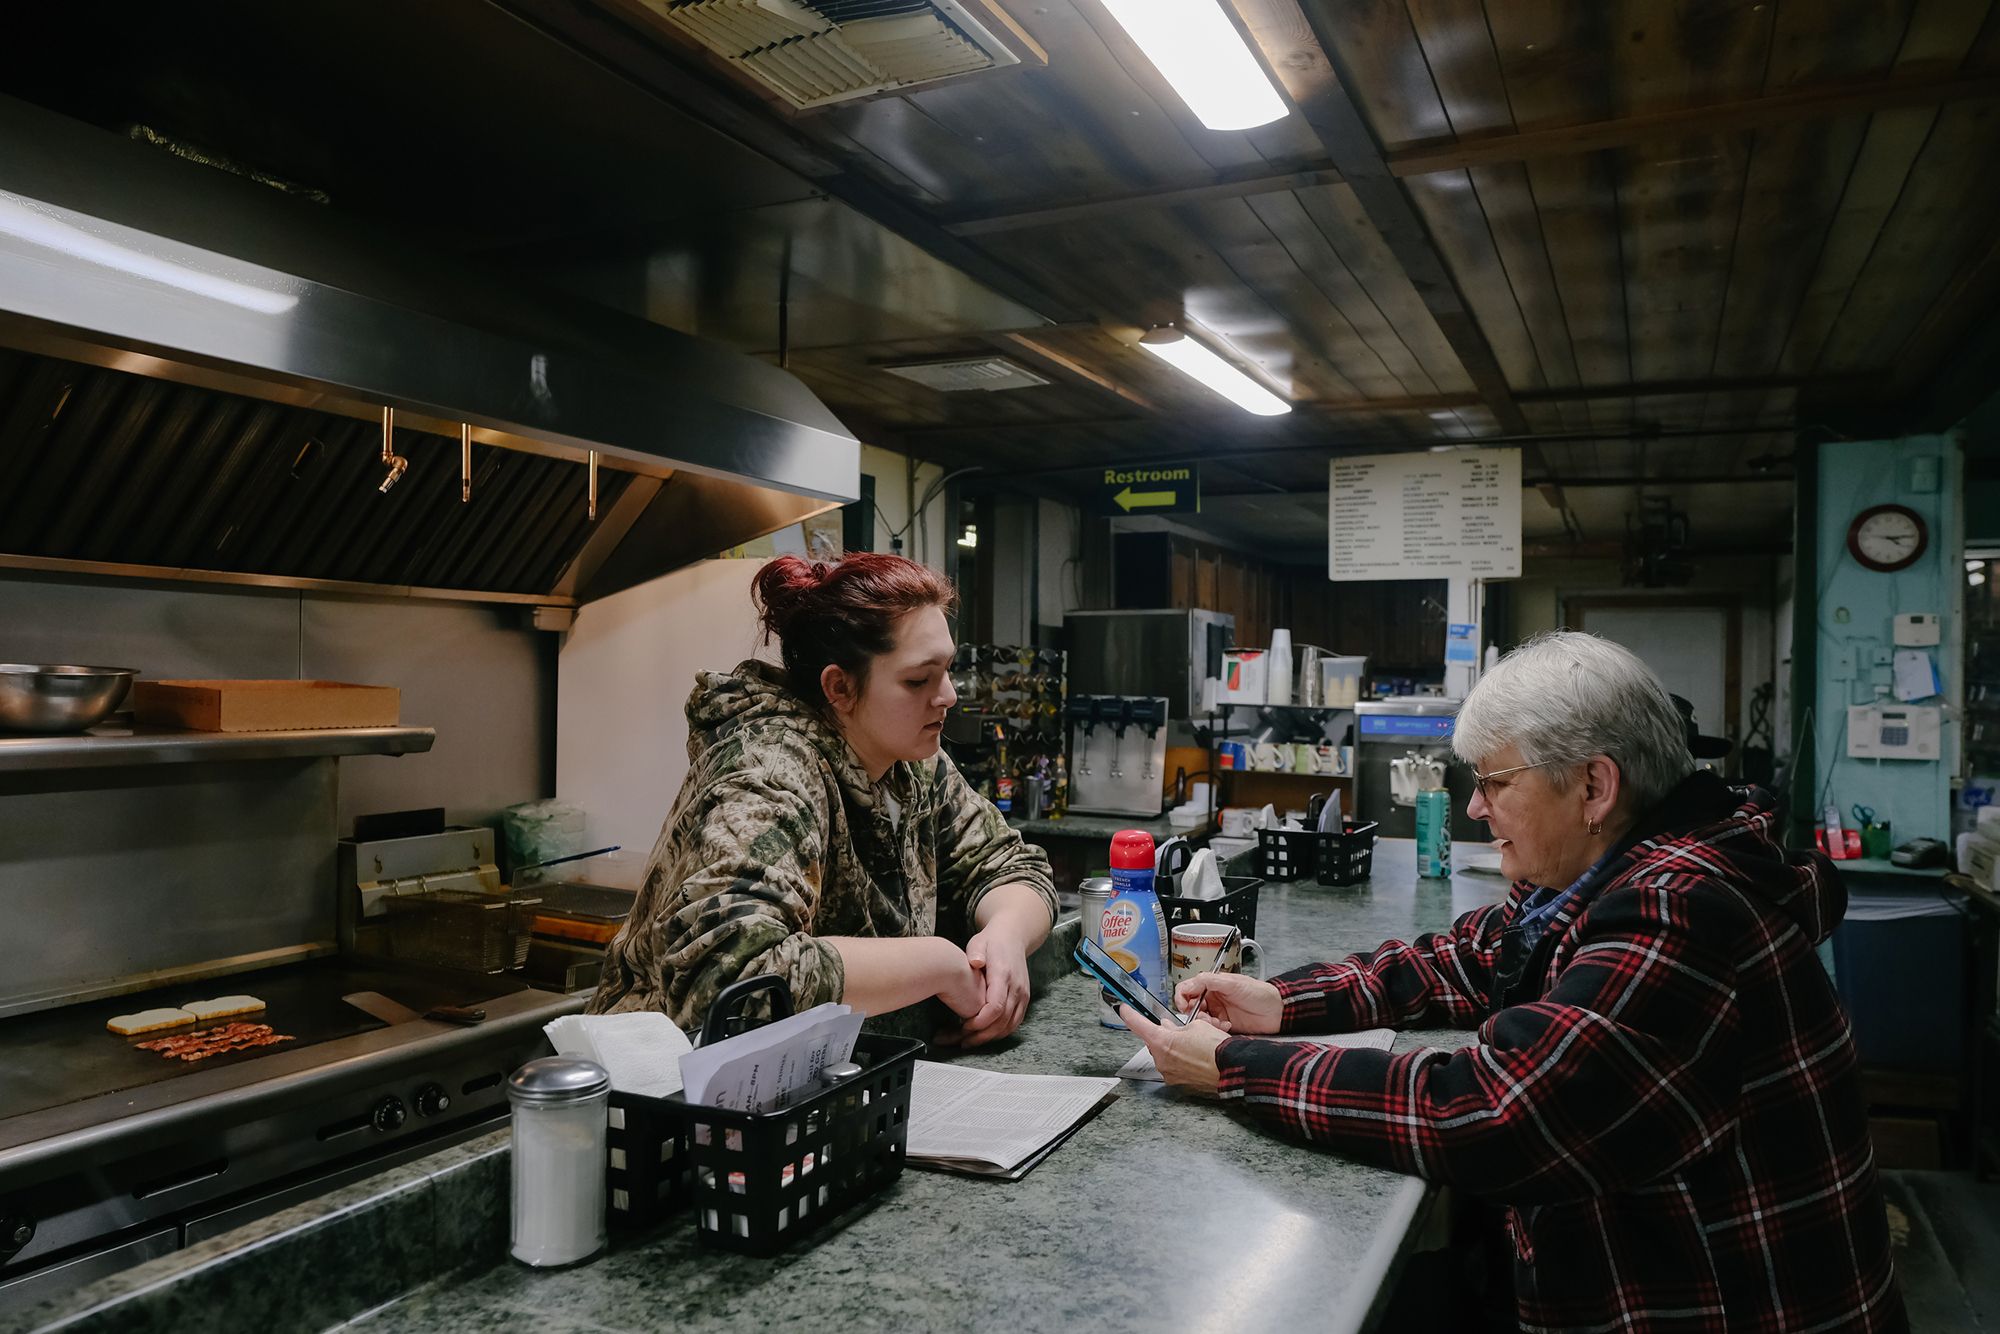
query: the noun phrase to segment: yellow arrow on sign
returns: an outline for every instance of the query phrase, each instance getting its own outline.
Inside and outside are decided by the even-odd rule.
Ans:
[[[1176,491],[1143,492],[1135,493],[1128,486],[1112,498],[1127,512],[1139,507],[1168,506],[1175,504],[1178,497]]]

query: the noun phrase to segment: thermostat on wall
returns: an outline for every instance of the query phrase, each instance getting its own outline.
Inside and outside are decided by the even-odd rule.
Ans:
[[[1940,757],[1940,711],[1929,707],[1889,707],[1864,705],[1849,707],[1847,753],[1850,758],[1878,758],[1935,761]]]
[[[1893,640],[1896,645],[1907,647],[1920,647],[1935,646],[1940,643],[1940,616],[1935,613],[1899,613],[1894,616]]]

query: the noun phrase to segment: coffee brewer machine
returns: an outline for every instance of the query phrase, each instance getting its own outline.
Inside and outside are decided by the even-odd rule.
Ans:
[[[1067,706],[1070,729],[1070,810],[1079,813],[1127,814],[1149,818],[1158,818],[1163,806],[1169,699],[1163,696],[1072,695]]]
[[[1473,820],[1464,812],[1474,789],[1472,769],[1452,756],[1451,741],[1459,701],[1434,698],[1402,697],[1390,700],[1362,702],[1356,706],[1355,804],[1358,817],[1379,823],[1378,837],[1415,838],[1414,790],[1429,785],[1439,768],[1451,797],[1451,835],[1454,841],[1487,842],[1492,838],[1484,821]]]

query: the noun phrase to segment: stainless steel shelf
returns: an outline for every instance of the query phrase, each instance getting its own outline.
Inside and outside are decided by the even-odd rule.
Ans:
[[[387,727],[236,733],[189,731],[157,727],[105,724],[81,734],[53,736],[0,734],[0,772],[141,766],[169,763],[215,762],[355,755],[397,755],[430,751],[436,738],[433,728]]]

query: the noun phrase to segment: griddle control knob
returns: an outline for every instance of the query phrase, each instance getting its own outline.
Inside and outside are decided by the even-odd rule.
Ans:
[[[0,1212],[0,1260],[10,1259],[28,1245],[34,1238],[36,1231],[35,1221],[24,1211],[16,1209]]]
[[[378,1131],[386,1132],[393,1131],[401,1127],[407,1119],[408,1114],[406,1106],[400,1098],[391,1095],[383,1098],[375,1105],[371,1122]]]
[[[420,1116],[429,1117],[438,1115],[447,1110],[452,1103],[445,1088],[437,1083],[430,1083],[420,1088],[415,1095],[415,1109]]]

